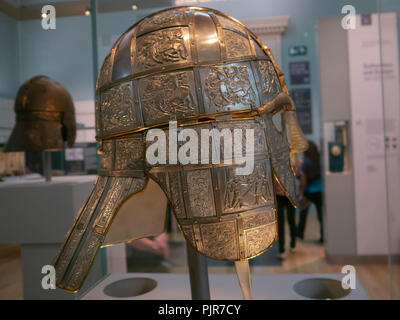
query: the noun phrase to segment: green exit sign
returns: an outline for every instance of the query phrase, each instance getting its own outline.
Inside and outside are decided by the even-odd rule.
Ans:
[[[302,56],[307,55],[307,46],[293,46],[289,47],[289,56]]]

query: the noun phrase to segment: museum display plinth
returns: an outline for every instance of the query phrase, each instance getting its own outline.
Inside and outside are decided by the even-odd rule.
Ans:
[[[106,300],[110,299],[143,300],[186,300],[191,299],[191,294],[189,276],[186,274],[154,273],[128,273],[126,274],[109,274],[95,285],[83,294],[81,299],[86,300]],[[318,288],[318,279],[342,281],[344,274],[276,274],[266,275],[256,274],[252,275],[253,291],[253,299],[258,300],[295,299],[301,300],[310,299],[296,292],[294,286],[304,280],[313,280],[312,283],[303,285],[302,289],[306,288],[304,293],[309,296],[321,294],[330,289],[323,285]],[[242,297],[237,279],[235,274],[209,274],[210,292],[212,300],[241,300]],[[341,298],[342,299],[351,300],[370,299],[357,278],[355,289],[350,291],[348,295]],[[131,278],[139,279],[136,289],[134,282],[128,283]],[[111,291],[106,288],[111,284],[115,284]],[[141,291],[146,293],[139,294]]]
[[[22,177],[13,181],[0,182],[0,202],[2,206],[2,222],[0,226],[0,243],[9,243],[21,244],[21,257],[24,299],[78,299],[83,291],[74,294],[57,289],[43,289],[41,283],[44,276],[41,272],[43,266],[51,263],[77,213],[91,191],[96,176],[70,176],[66,177],[53,177],[52,182],[47,182],[43,179],[29,180]],[[99,256],[98,256],[88,277],[83,290],[88,288],[101,278],[102,270]]]

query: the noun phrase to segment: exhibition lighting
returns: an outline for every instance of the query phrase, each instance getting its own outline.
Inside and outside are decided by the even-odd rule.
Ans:
[[[136,5],[132,5],[132,7],[131,7],[133,11],[134,11],[138,10],[138,6]]]
[[[84,13],[86,17],[87,16],[90,16],[91,14],[91,13],[90,9],[86,9]]]

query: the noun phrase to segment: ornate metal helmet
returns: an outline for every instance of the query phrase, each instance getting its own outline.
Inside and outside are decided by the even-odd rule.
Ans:
[[[100,175],[89,198],[80,213],[55,260],[58,287],[72,291],[80,289],[99,247],[158,234],[164,230],[166,201],[170,203],[182,231],[188,243],[197,251],[214,259],[233,261],[243,261],[259,255],[268,249],[277,237],[275,202],[273,179],[277,180],[289,199],[295,204],[296,198],[295,183],[290,163],[290,153],[306,150],[307,144],[297,124],[294,104],[288,93],[283,77],[270,52],[249,29],[236,20],[216,10],[196,7],[178,7],[153,14],[136,23],[119,38],[105,59],[98,78],[96,102],[96,130],[102,153]],[[171,148],[181,147],[184,143],[167,127],[169,121],[175,121],[178,136],[186,129],[191,129],[200,136],[200,130],[208,130],[214,143],[218,138],[218,131],[236,137],[236,129],[252,129],[255,137],[254,150],[243,157],[253,156],[255,169],[249,175],[236,175],[235,170],[243,164],[226,156],[220,163],[176,163]],[[149,133],[152,127],[164,131],[169,148],[166,164],[153,164],[146,160],[146,153],[152,145]],[[205,150],[204,145],[198,147],[209,154],[214,151],[222,154],[226,143],[212,144]]]
[[[64,149],[64,142],[66,141],[69,147],[73,146],[76,134],[75,113],[72,98],[66,89],[56,81],[44,75],[40,75],[34,77],[27,81],[19,88],[14,107],[16,115],[16,124],[6,145],[5,152],[22,151],[38,151],[42,150],[51,151]]]

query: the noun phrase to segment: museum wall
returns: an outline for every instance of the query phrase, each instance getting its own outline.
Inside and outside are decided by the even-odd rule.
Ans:
[[[349,1],[326,1],[322,2],[318,0],[297,0],[294,6],[292,0],[248,0],[245,5],[239,0],[223,1],[219,0],[213,1],[183,1],[176,1],[184,5],[202,5],[220,10],[240,20],[277,16],[290,16],[289,27],[282,37],[282,68],[287,77],[288,87],[292,87],[289,80],[289,63],[296,61],[310,61],[311,81],[310,85],[296,86],[296,88],[311,87],[312,103],[313,133],[307,137],[320,144],[321,135],[320,116],[319,74],[317,62],[318,58],[316,38],[316,27],[318,19],[325,16],[337,16],[341,14],[340,9]],[[140,10],[140,12],[130,11],[98,14],[99,50],[99,61],[102,61],[120,34],[136,21],[152,11],[146,10]],[[351,3],[357,8],[364,9],[358,13],[368,13],[377,11],[375,0],[356,0]],[[305,45],[308,49],[308,56],[289,57],[289,47],[294,45]],[[160,7],[153,10],[164,9]]]
[[[22,82],[30,78],[35,75],[44,74],[59,81],[70,93],[74,100],[77,117],[78,128],[92,128],[78,130],[77,142],[87,142],[94,141],[94,83],[93,79],[91,27],[91,21],[90,17],[82,16],[75,16],[73,17],[61,17],[56,19],[56,30],[44,30],[39,20],[33,20],[21,21],[19,29],[20,33],[20,78]]]
[[[1,68],[8,68],[0,77],[0,96],[14,97],[18,86],[24,81],[37,74],[45,74],[61,82],[71,94],[76,104],[78,120],[82,127],[93,128],[94,120],[92,64],[91,19],[85,16],[57,18],[56,30],[43,30],[38,20],[32,20],[16,22],[7,16],[1,15],[0,23],[8,27],[0,29],[0,39],[6,39],[8,43],[15,43],[14,47],[0,53],[2,57],[0,64],[11,61]],[[311,88],[312,119],[313,133],[306,136],[319,144],[321,140],[320,109],[320,95],[316,28],[318,19],[322,17],[341,15],[341,8],[348,3],[344,0],[333,1],[305,0],[296,0],[296,5],[290,0],[248,0],[246,5],[240,0],[223,1],[219,0],[211,1],[192,1],[180,0],[176,4],[189,5],[202,5],[220,10],[239,19],[246,19],[279,16],[290,16],[289,27],[282,36],[282,68],[286,76],[287,83],[290,89],[307,87]],[[134,11],[123,11],[98,14],[98,65],[99,69],[105,56],[120,34],[145,15],[164,7]],[[291,85],[289,77],[289,62],[308,61],[310,65],[310,75],[311,81],[309,85]],[[352,3],[359,13],[377,12],[376,0],[353,0]],[[294,45],[302,45],[307,46],[308,52],[306,56],[293,57],[289,55],[289,47]],[[94,137],[93,129],[78,132],[78,141],[92,141]],[[389,11],[391,6],[396,7],[395,0],[383,0],[383,11]],[[18,42],[16,34],[20,34],[19,48]],[[21,58],[18,66],[17,62],[17,56]]]
[[[91,27],[90,17],[82,16],[77,17],[61,17],[56,19],[56,30],[44,30],[38,20],[20,21],[20,77],[22,82],[38,74],[44,74],[59,81],[70,93],[74,100],[78,100],[93,99],[92,58]]]
[[[0,143],[5,143],[9,135],[14,124],[13,101],[19,86],[18,49],[18,22],[6,15],[0,12]]]
[[[19,86],[18,69],[18,22],[10,17],[0,12],[0,87],[0,98],[14,98]]]
[[[5,66],[8,70],[2,74],[13,75],[13,79],[0,78],[1,87],[0,96],[14,97],[19,84],[37,74],[45,74],[58,80],[66,87],[76,102],[77,106],[77,114],[81,114],[81,122],[84,127],[93,127],[90,119],[93,112],[93,91],[91,38],[90,17],[83,16],[57,18],[57,31],[43,30],[37,20],[22,21],[18,23],[9,17],[2,15],[1,24],[8,24],[6,28],[2,28],[1,37],[9,37],[11,41],[6,43],[15,43],[15,48],[0,53],[8,58],[0,61],[13,61]],[[336,1],[324,3],[323,7],[318,0],[298,0],[299,5],[293,6],[290,0],[275,1],[265,0],[250,0],[252,5],[244,6],[242,1],[234,0],[227,5],[227,1],[212,1],[202,4],[223,11],[239,19],[244,19],[287,15],[291,17],[289,27],[282,38],[282,70],[288,75],[289,62],[306,60],[310,62],[311,82],[307,87],[311,87],[313,128],[313,133],[307,136],[319,144],[321,138],[320,131],[319,85],[315,31],[317,20],[323,16],[340,15],[338,9],[345,5],[345,0],[342,5]],[[98,14],[98,46],[99,68],[106,54],[121,33],[139,19],[151,12],[160,9],[103,13]],[[288,53],[289,47],[294,45],[305,45],[308,49],[308,55],[300,57],[290,57]],[[359,13],[372,12],[376,11],[376,2],[372,0],[361,1],[352,1],[356,8],[358,2],[364,11]],[[89,133],[86,137],[78,137],[78,140],[91,140],[94,135]],[[182,4],[195,4],[196,2],[182,1]],[[290,79],[286,79],[290,88]],[[13,32],[3,32],[7,29]],[[18,32],[20,40],[18,45]],[[17,60],[20,56],[19,66]],[[315,8],[310,10],[304,8]]]

